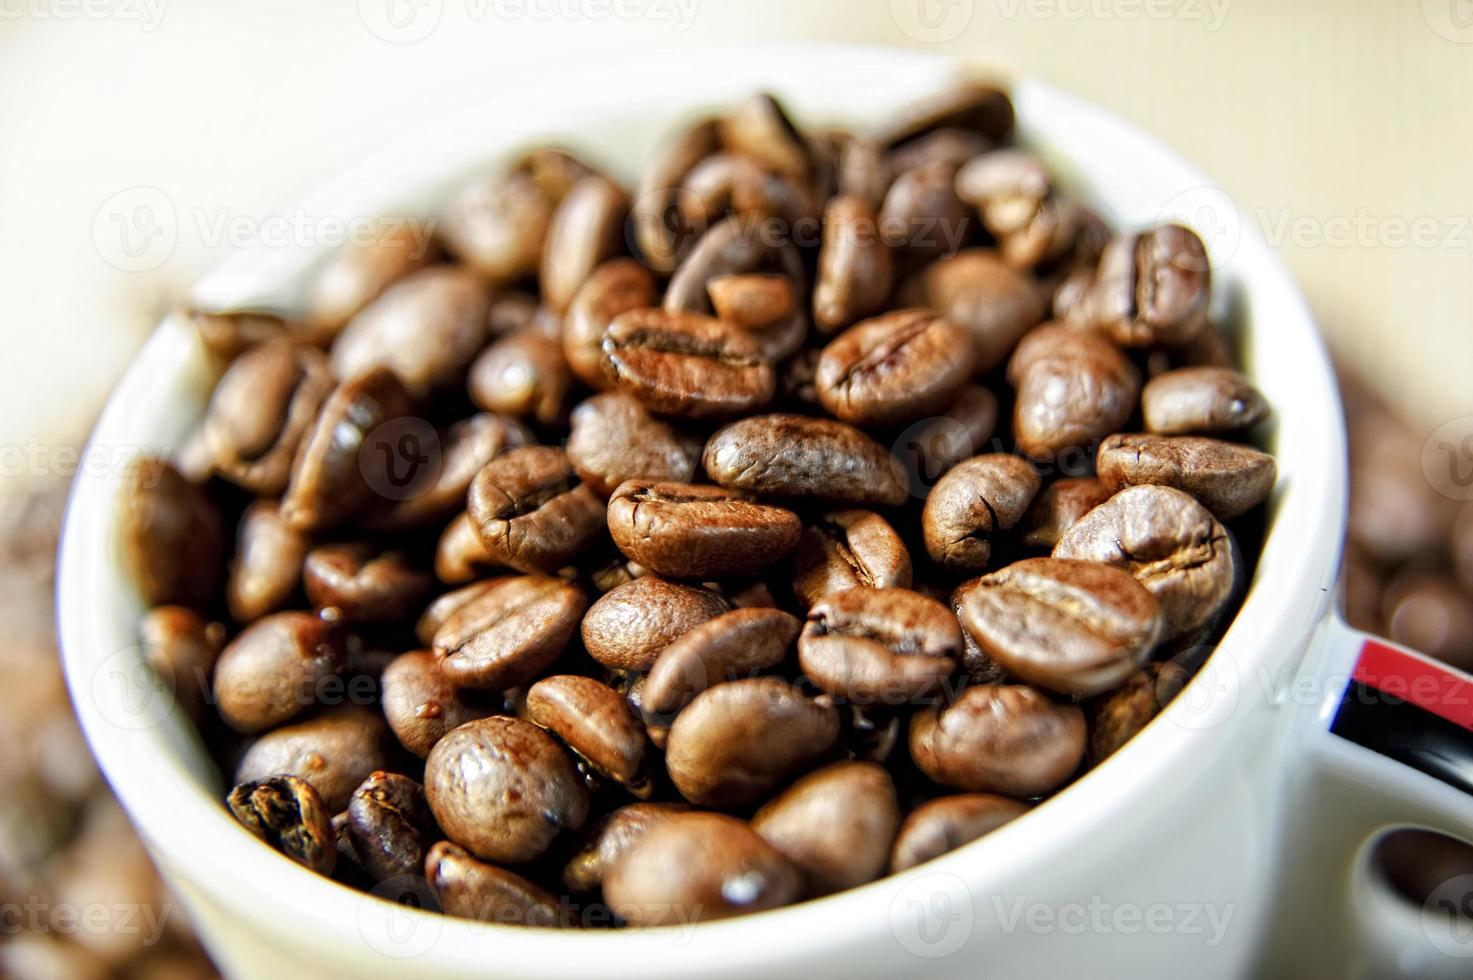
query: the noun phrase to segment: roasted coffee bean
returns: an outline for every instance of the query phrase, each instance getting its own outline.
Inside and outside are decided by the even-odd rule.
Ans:
[[[265,343],[284,340],[292,344],[319,347],[327,345],[335,332],[309,320],[286,318],[279,313],[261,310],[211,310],[189,309],[180,314],[197,333],[206,350],[221,362],[229,362],[255,347]]]
[[[973,363],[965,331],[949,321],[925,310],[901,310],[868,320],[846,330],[825,348],[818,363],[816,381],[818,396],[825,409],[843,421],[867,425],[909,422],[946,407],[971,374]]]
[[[784,275],[765,273],[718,275],[707,282],[712,304],[718,318],[741,327],[756,341],[761,355],[765,360],[774,363],[792,354],[802,346],[808,335],[808,318],[798,304],[792,281]]]
[[[341,670],[345,655],[341,634],[334,623],[306,612],[282,612],[255,621],[230,642],[220,654],[214,676],[214,699],[222,718],[236,730],[251,734],[281,725],[317,703],[323,692],[323,683]]]
[[[925,163],[897,173],[884,198],[878,216],[880,239],[884,245],[926,256],[944,256],[956,253],[972,234],[976,220],[964,202],[958,197],[954,187],[955,166],[945,161]]]
[[[434,635],[433,646],[442,659],[441,670],[453,686],[501,691],[525,682],[553,663],[562,653],[575,632],[588,601],[580,587],[552,578],[531,575],[504,578],[451,613]]]
[[[772,414],[749,417],[719,429],[706,444],[703,457],[704,469],[715,482],[729,488],[769,496],[818,499],[842,503],[900,505],[908,496],[898,463],[884,447],[854,427],[831,420],[792,414]]]
[[[403,747],[423,759],[445,733],[465,723],[492,714],[492,706],[476,699],[475,692],[454,686],[442,670],[442,661],[432,650],[415,650],[398,655],[384,669],[380,682],[383,713],[395,736]]]
[[[1266,418],[1269,410],[1266,400],[1246,377],[1225,367],[1186,367],[1160,374],[1146,383],[1141,392],[1141,406],[1147,431],[1164,435],[1207,434],[1238,431],[1254,425]]]
[[[1008,365],[1008,379],[1015,389],[1014,435],[1019,451],[1032,458],[1052,458],[1068,450],[1088,447],[1108,434],[1120,431],[1135,409],[1140,385],[1139,373],[1111,342],[1094,334],[1052,324],[1031,331],[1017,346]]]
[[[207,623],[197,612],[181,606],[160,606],[152,609],[144,617],[139,631],[146,661],[177,703],[189,717],[197,722],[203,718],[206,706],[211,704],[211,679],[216,661],[225,641],[224,627],[218,623]]]
[[[695,626],[665,647],[651,669],[645,684],[642,703],[646,710],[659,714],[675,713],[687,705],[699,693],[716,684],[751,676],[782,663],[798,634],[801,623],[792,615],[774,608],[738,608]]]
[[[640,802],[623,806],[609,814],[591,829],[581,849],[569,860],[562,873],[563,883],[574,892],[587,892],[600,887],[606,874],[632,845],[650,829],[666,821],[670,816],[690,810],[686,804],[672,802]]]
[[[456,585],[471,581],[489,570],[499,567],[483,544],[468,514],[462,513],[452,520],[446,527],[437,543],[434,565],[436,575],[443,583]]]
[[[213,468],[223,477],[256,494],[277,495],[286,487],[293,457],[333,385],[327,359],[320,351],[275,339],[248,350],[232,363],[216,386],[201,429]]]
[[[656,306],[658,298],[653,277],[645,267],[634,259],[609,260],[594,270],[572,298],[566,316],[562,340],[564,356],[569,367],[581,381],[597,389],[611,384],[603,369],[603,341],[609,326],[616,317],[628,311]]]
[[[955,670],[962,645],[961,631],[955,617],[944,604],[906,589],[856,587],[826,596],[811,608],[799,642],[799,664],[805,675],[824,691],[860,704],[904,705],[933,694]]]
[[[611,590],[594,603],[583,618],[581,629],[584,646],[593,658],[611,670],[626,671],[647,671],[652,667],[663,649],[680,636],[729,610],[731,605],[720,594],[702,587],[671,582],[654,575],[646,575]]]
[[[266,779],[242,783],[232,790],[227,801],[236,819],[259,838],[278,851],[307,868],[323,875],[330,875],[337,860],[331,818],[319,796],[307,782],[290,775],[277,775]]]
[[[867,137],[845,134],[840,140],[835,189],[836,194],[856,197],[871,209],[878,209],[894,175],[880,143]]]
[[[1347,521],[1349,537],[1383,563],[1394,564],[1442,550],[1457,512],[1457,505],[1434,488],[1423,469],[1424,437],[1381,405],[1366,404],[1354,407],[1349,422],[1358,435],[1350,444],[1349,461],[1350,485]]]
[[[1391,639],[1466,671],[1473,667],[1473,598],[1461,590],[1455,581],[1443,575],[1423,569],[1407,568],[1388,581],[1382,601],[1382,616]]]
[[[876,589],[907,588],[911,585],[912,565],[906,546],[894,529],[878,514],[862,510],[844,510],[827,513],[805,529],[792,555],[794,594],[805,607],[811,607],[829,594],[857,587]]]
[[[1014,113],[1011,101],[1004,91],[982,83],[967,82],[912,103],[897,113],[879,129],[875,138],[888,147],[897,147],[939,129],[952,128],[973,132],[997,145],[1005,142],[1013,133]]]
[[[361,866],[378,882],[399,876],[416,874],[423,868],[425,853],[437,835],[424,795],[423,787],[414,780],[400,774],[377,771],[355,790],[347,809],[347,828],[353,844],[353,851]]]
[[[424,875],[442,910],[447,915],[503,926],[553,927],[559,925],[560,915],[558,898],[517,873],[479,860],[465,849],[448,841],[441,841],[430,849],[423,863]]]
[[[616,316],[603,338],[604,373],[619,387],[657,413],[701,419],[731,416],[760,407],[772,398],[776,382],[771,365],[763,359],[755,340],[738,327],[694,313],[672,313],[656,309],[634,309]]]
[[[470,368],[468,386],[472,400],[482,409],[525,419],[544,426],[556,425],[566,419],[569,410],[573,379],[560,341],[549,337],[534,328],[528,328],[495,341],[478,356]]]
[[[399,463],[388,443],[374,444],[370,437],[380,426],[406,416],[410,410],[409,395],[394,373],[384,368],[375,368],[342,383],[327,397],[310,432],[298,448],[280,512],[294,528],[305,531],[326,530],[358,515],[379,499],[382,490],[401,485],[394,472]]]
[[[335,332],[393,283],[437,261],[440,257],[439,249],[431,234],[431,223],[406,218],[386,220],[381,234],[368,242],[352,242],[341,248],[312,280],[306,301],[308,320]]]
[[[1017,269],[1028,269],[1065,257],[1073,246],[1083,218],[1083,207],[1072,199],[1055,193],[1046,169],[1037,157],[1022,150],[999,150],[972,159],[957,173],[957,189],[960,197],[977,207],[984,226],[995,239],[1005,260]]]
[[[734,104],[719,120],[719,131],[722,143],[728,150],[751,157],[774,171],[805,180],[812,173],[813,165],[808,144],[778,100],[768,93],[759,93]]]
[[[1211,285],[1211,265],[1204,244],[1195,233],[1179,225],[1166,224],[1141,233],[1117,236],[1106,248],[1084,303],[1088,320],[1106,331],[1118,344],[1137,347],[1159,344],[1182,345],[1192,341],[1206,327]]]
[[[648,572],[643,567],[626,559],[617,559],[602,567],[593,571],[590,576],[591,582],[600,595],[644,576]]]
[[[914,169],[936,166],[944,166],[954,172],[979,155],[988,152],[993,142],[978,134],[957,128],[948,127],[937,129],[887,153],[886,161],[892,172],[897,174]]]
[[[342,622],[361,623],[391,623],[409,618],[420,605],[431,584],[428,574],[411,566],[403,556],[395,553],[377,554],[366,544],[322,545],[307,554],[302,571],[303,585],[308,598],[317,609],[335,608]]]
[[[653,270],[663,273],[673,272],[693,245],[697,232],[672,219],[682,213],[678,206],[679,192],[689,172],[704,158],[718,151],[721,142],[716,120],[703,119],[676,133],[661,144],[641,174],[632,211],[636,241],[645,260]]]
[[[769,221],[786,224],[802,221],[816,221],[821,207],[810,186],[796,178],[766,169],[750,158],[722,152],[706,158],[688,174],[678,202],[684,226],[698,233],[729,215],[743,222],[754,223]]]
[[[770,234],[755,233],[749,225],[750,220],[738,215],[730,215],[716,223],[699,238],[670,281],[662,305],[666,311],[704,313],[709,310],[709,283],[723,275],[769,272],[783,274],[806,291],[806,272],[802,257],[794,243],[785,239],[775,242]]]
[[[1140,435],[1113,435],[1104,440],[1097,453],[1096,468],[1101,480],[1114,488],[1141,485],[1173,486],[1192,495],[1223,521],[1248,512],[1266,499],[1277,476],[1275,460],[1267,454],[1244,445],[1196,436]]]
[[[1007,672],[984,651],[971,632],[963,628],[963,648],[960,660],[961,668],[973,684],[992,684],[1008,682]],[[962,601],[967,592],[980,580],[980,575],[963,582],[946,597],[948,605],[960,623],[962,618]]]
[[[541,294],[547,307],[558,314],[566,310],[577,292],[599,264],[622,251],[624,240],[624,224],[629,205],[627,195],[613,182],[599,175],[589,175],[572,186],[552,217],[545,242],[540,271]]]
[[[830,201],[824,214],[822,247],[819,254],[817,278],[813,289],[813,314],[815,323],[821,333],[832,333],[880,310],[891,289],[893,262],[890,246],[879,235],[879,220],[875,205],[858,196],[842,195]]]
[[[1085,716],[1077,706],[1053,702],[1041,692],[1025,685],[987,685],[968,688],[951,703],[925,709],[912,717],[909,737],[911,757],[924,774],[937,783],[970,792],[996,793],[1023,799],[1051,792],[1074,773],[1083,757],[1086,738]]]
[[[933,559],[947,568],[959,571],[973,571],[985,568],[991,556],[991,537],[996,533],[1010,529],[1022,519],[1041,484],[1038,472],[1024,459],[1004,452],[975,457],[952,468],[939,480],[926,501],[922,514],[922,530],[927,551]]]
[[[606,499],[620,484],[631,479],[678,482],[687,482],[692,479],[700,452],[700,442],[656,418],[636,399],[621,392],[605,392],[589,398],[574,410],[566,449],[568,460],[586,486],[601,499]]]
[[[752,820],[752,829],[796,865],[805,877],[808,895],[824,895],[877,879],[886,869],[890,846],[900,822],[899,806],[893,781],[884,767],[868,762],[838,762],[804,776],[758,811]]]
[[[426,645],[432,644],[434,635],[449,617],[457,610],[495,586],[500,577],[471,583],[441,594],[429,603],[424,609],[416,623],[415,636]]]
[[[1102,563],[1037,557],[1015,563],[980,579],[961,596],[961,625],[971,633],[986,654],[1014,676],[1064,695],[1089,696],[1111,690],[1144,664],[1160,636],[1163,622],[1157,599],[1128,572]]]
[[[784,557],[797,541],[802,524],[792,511],[751,500],[740,493],[718,487],[630,480],[619,487],[608,502],[608,528],[615,543],[626,556],[663,576],[704,580],[748,576]]]
[[[401,500],[395,501],[387,511],[364,522],[374,530],[394,531],[415,528],[449,517],[464,506],[468,490],[475,475],[501,453],[535,443],[532,433],[521,422],[504,416],[481,413],[451,425],[439,438],[442,446],[437,471],[432,482]]]
[[[349,703],[306,720],[277,728],[259,737],[242,757],[235,774],[235,783],[265,779],[274,774],[291,774],[310,783],[320,796],[328,812],[337,813],[346,807],[353,791],[375,771],[387,768],[388,729],[381,713],[375,709]]]
[[[239,523],[235,556],[230,565],[226,596],[231,615],[240,622],[253,621],[279,609],[291,599],[300,584],[303,564],[310,545],[309,538],[288,525],[275,502],[259,501],[247,508]]]
[[[991,250],[974,247],[930,264],[907,283],[901,299],[933,310],[967,331],[975,354],[976,368],[979,372],[990,371],[1005,361],[1024,335],[1044,318],[1044,306],[1036,288],[1027,276],[1011,268]]]
[[[967,793],[938,798],[916,807],[905,819],[895,837],[890,856],[890,872],[898,873],[939,857],[981,837],[1027,812],[1029,806],[1003,796],[981,793]]]
[[[762,677],[721,683],[698,694],[677,716],[670,730],[666,750],[666,766],[672,781],[683,797],[696,805],[726,808],[754,803],[770,794],[780,784],[825,754],[838,738],[839,716],[828,696],[810,699],[778,677]]]
[[[555,734],[599,774],[619,784],[638,797],[648,797],[651,788],[645,768],[646,739],[642,725],[623,696],[608,686],[588,677],[573,675],[558,675],[545,678],[532,685],[526,695],[526,717],[535,724]]]
[[[588,795],[572,763],[555,740],[536,725],[515,718],[492,716],[467,723],[446,734],[432,749],[425,767],[425,789],[431,811],[448,838],[484,860],[518,864],[545,854],[562,833],[579,831],[588,813]]]
[[[1103,481],[1093,477],[1062,478],[1048,485],[1036,499],[1025,516],[1023,542],[1031,546],[1052,549],[1057,543],[1061,535],[1092,509],[1110,498],[1115,491]]]
[[[803,883],[798,869],[745,823],[733,817],[712,813],[679,813],[645,831],[605,873],[604,900],[620,919],[634,926],[673,925],[712,920],[778,907],[799,899]]]
[[[443,266],[423,270],[398,282],[351,320],[332,347],[332,368],[338,379],[347,380],[377,368],[390,368],[416,398],[456,384],[486,339],[489,298],[484,282],[465,269]]]
[[[605,510],[592,490],[581,482],[562,449],[538,446],[513,450],[488,463],[473,480],[468,497],[468,514],[478,536],[492,560],[525,572],[553,572],[572,562],[602,531]]]
[[[150,605],[177,603],[188,605],[202,604],[212,598],[221,576],[225,535],[218,510],[201,488],[186,480],[173,466],[159,458],[144,456],[132,461],[125,472],[119,502],[119,542],[124,566],[144,602]]]
[[[1222,607],[1234,588],[1238,564],[1234,545],[1222,525],[1194,498],[1169,487],[1145,486],[1127,488],[1091,511],[1063,534],[1052,557],[1099,561],[1126,569],[1157,597],[1165,622],[1163,641],[1181,637],[1205,623]]]
[[[1089,758],[1092,764],[1098,764],[1132,738],[1152,720],[1181,689],[1189,678],[1187,671],[1173,660],[1146,664],[1106,696],[1093,703],[1090,716]]]
[[[906,429],[896,449],[911,460],[912,487],[916,490],[925,490],[953,466],[975,455],[989,442],[995,430],[998,417],[998,403],[991,391],[978,385],[965,385],[948,407],[932,417],[921,421]]]

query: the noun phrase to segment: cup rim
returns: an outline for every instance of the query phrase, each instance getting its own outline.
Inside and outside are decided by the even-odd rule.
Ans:
[[[494,941],[499,961],[513,971],[611,970],[616,962],[637,962],[643,975],[757,968],[774,960],[818,953],[883,928],[897,895],[926,877],[951,876],[967,883],[1015,875],[1100,819],[1138,802],[1154,781],[1171,777],[1212,730],[1225,734],[1252,665],[1284,662],[1285,644],[1306,637],[1325,611],[1338,559],[1344,512],[1344,434],[1332,372],[1304,302],[1278,259],[1234,204],[1243,232],[1233,259],[1254,302],[1273,309],[1276,356],[1291,359],[1304,392],[1297,412],[1281,416],[1279,437],[1304,454],[1288,481],[1281,476],[1257,577],[1219,648],[1186,690],[1209,684],[1218,695],[1189,717],[1183,695],[1117,753],[1019,820],[924,865],[829,897],[680,931],[679,927],[616,931],[519,929],[471,922],[389,905],[308,871],[266,849],[230,816],[157,726],[125,731],[110,721],[95,682],[101,661],[130,642],[92,611],[125,588],[109,562],[117,478],[80,474],[72,491],[62,535],[57,579],[59,623],[65,673],[84,730],[111,784],[164,869],[207,895],[227,885],[244,917],[277,935],[291,934],[306,943],[365,945],[391,959],[403,950],[376,948],[372,933],[390,913],[420,936],[433,932],[433,948],[413,962],[469,972],[485,969],[486,944]],[[655,81],[677,61],[706,72],[739,62],[776,64],[793,58],[854,73],[854,62],[941,79],[960,67],[949,56],[871,47],[801,44],[742,47],[654,59],[628,77]],[[129,409],[167,397],[165,382],[181,373],[196,344],[181,324],[167,322],[146,343],[110,399],[88,445],[125,445],[137,422]],[[1038,106],[1063,107],[1205,188],[1216,186],[1159,141],[1103,110],[1030,78],[1010,80],[1022,123]],[[457,131],[514,99],[537,102],[541,86],[462,112],[431,129],[436,132]],[[206,284],[252,275],[248,254],[231,257]],[[327,198],[360,171],[330,181]],[[1264,588],[1265,574],[1292,588]],[[395,143],[400,153],[421,136]],[[1221,661],[1226,669],[1206,676]]]

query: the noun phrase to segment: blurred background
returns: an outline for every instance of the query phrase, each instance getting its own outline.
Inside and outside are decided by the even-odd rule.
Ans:
[[[1352,384],[1356,442],[1350,592],[1353,619],[1468,666],[1473,663],[1473,521],[1464,507],[1462,586],[1454,575],[1457,502],[1422,469],[1428,440],[1473,438],[1473,125],[1473,5],[1461,0],[772,0],[223,0],[0,0],[0,294],[6,298],[0,365],[0,587],[9,615],[0,654],[7,680],[0,694],[0,764],[0,976],[195,976],[210,972],[100,782],[67,710],[50,628],[50,560],[68,478],[101,400],[159,317],[232,246],[261,239],[270,216],[363,154],[429,120],[551,74],[666,49],[779,40],[884,44],[950,52],[993,72],[1032,74],[1096,101],[1166,140],[1224,186],[1295,273]],[[126,905],[151,912],[95,930],[56,925],[57,908]]]

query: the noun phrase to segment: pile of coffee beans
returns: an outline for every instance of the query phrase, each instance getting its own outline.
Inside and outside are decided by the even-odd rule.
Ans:
[[[302,317],[229,310],[190,314],[224,371],[198,434],[173,463],[143,458],[132,469],[121,521],[125,559],[150,605],[143,632],[153,665],[213,743],[232,784],[227,805],[251,832],[308,868],[386,896],[485,921],[546,926],[660,925],[781,907],[912,867],[986,834],[1056,793],[1139,732],[1197,669],[1234,613],[1258,550],[1275,461],[1246,441],[1270,407],[1233,364],[1232,337],[1209,320],[1211,268],[1199,237],[1174,224],[1115,234],[1013,139],[1013,107],[1004,91],[968,84],[917,105],[866,134],[799,127],[774,97],[761,94],[670,134],[630,186],[564,148],[534,148],[456,196],[426,248],[401,229],[337,255],[321,272]]]

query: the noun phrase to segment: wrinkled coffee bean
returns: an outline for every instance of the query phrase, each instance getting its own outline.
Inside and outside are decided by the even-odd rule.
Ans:
[[[528,420],[544,426],[555,425],[565,419],[569,410],[573,379],[560,341],[549,337],[534,328],[527,328],[495,341],[480,354],[469,368],[468,387],[472,399],[479,408]]]
[[[880,310],[890,291],[893,263],[890,246],[879,235],[879,217],[873,205],[859,196],[838,196],[829,202],[823,221],[824,235],[814,289],[813,309],[814,321],[821,333],[833,333]]]
[[[307,554],[302,570],[303,587],[310,602],[318,609],[334,608],[344,623],[390,623],[410,618],[430,588],[430,576],[412,567],[402,555],[391,553],[376,555],[368,545],[322,545]]]
[[[603,389],[611,383],[603,368],[603,341],[609,326],[616,317],[631,310],[656,306],[658,299],[654,279],[648,269],[633,259],[613,259],[597,267],[574,295],[567,310],[562,338],[564,356],[570,369],[584,384]]]
[[[804,875],[809,895],[822,895],[863,884],[880,876],[886,868],[891,844],[901,818],[894,783],[884,767],[868,762],[840,762],[809,773],[759,810],[752,820],[752,829],[796,865]]]
[[[535,724],[555,734],[599,774],[619,784],[637,797],[648,796],[651,789],[645,769],[646,740],[643,727],[624,698],[613,689],[591,678],[573,675],[557,675],[540,680],[531,686],[526,695],[526,717]]]
[[[341,635],[333,622],[305,612],[281,612],[254,621],[223,649],[216,664],[213,689],[215,702],[224,720],[239,732],[252,733],[279,726],[317,703],[324,692],[323,683],[341,670],[345,655]]]
[[[559,902],[555,896],[516,873],[476,859],[467,850],[448,841],[441,841],[431,848],[423,864],[425,878],[434,893],[442,911],[447,915],[499,925],[550,927],[559,925]]]
[[[569,860],[562,873],[563,883],[574,892],[586,892],[600,887],[605,876],[629,848],[649,830],[676,814],[689,811],[689,807],[683,803],[663,802],[642,802],[625,805],[613,811],[592,828],[582,848]]]
[[[468,515],[487,553],[495,561],[524,572],[553,572],[572,562],[604,528],[604,509],[591,489],[582,483],[562,450],[535,445],[511,451],[488,463],[472,482],[468,497]]]
[[[656,413],[700,419],[726,417],[755,409],[771,399],[776,384],[772,368],[762,357],[756,342],[740,328],[694,313],[672,313],[655,309],[634,309],[616,316],[609,326],[603,338],[603,371],[620,389],[626,391]]]
[[[799,664],[805,675],[823,690],[859,704],[904,705],[931,694],[954,672],[962,644],[961,631],[955,618],[944,604],[909,590],[859,587],[828,595],[811,608],[799,642]]]
[[[423,866],[426,851],[437,834],[425,800],[423,787],[412,779],[399,774],[379,771],[374,773],[354,792],[347,809],[347,828],[353,844],[353,852],[361,866],[378,882],[418,873]]]
[[[235,556],[230,565],[226,593],[231,616],[242,622],[257,620],[287,604],[300,585],[304,561],[310,546],[308,537],[295,529],[282,517],[279,506],[269,501],[258,501],[247,508],[239,523]]]
[[[706,472],[716,483],[735,490],[786,498],[815,498],[839,503],[900,505],[908,496],[897,462],[884,447],[854,427],[830,420],[792,414],[770,414],[750,417],[717,430],[705,446],[703,461]]]
[[[432,650],[416,650],[397,655],[384,670],[380,682],[383,713],[395,736],[403,747],[423,759],[444,734],[466,723],[492,713],[491,706],[475,700],[473,691],[455,687],[444,674],[441,660]]]
[[[582,481],[601,499],[606,499],[622,483],[632,478],[659,482],[688,482],[692,479],[700,452],[700,442],[653,416],[635,399],[620,392],[604,392],[584,401],[573,411],[566,449],[568,459]]]
[[[976,369],[980,372],[990,371],[1005,361],[1024,335],[1044,318],[1044,306],[1036,288],[1027,276],[1011,268],[988,249],[968,249],[928,265],[906,285],[902,300],[931,309],[967,331],[975,354]]]
[[[987,685],[968,688],[951,703],[923,710],[912,717],[909,739],[911,755],[919,769],[935,782],[970,792],[994,793],[1024,799],[1049,793],[1075,772],[1083,757],[1087,731],[1082,711],[1074,705],[1055,703],[1036,689],[1023,685]]]
[[[825,514],[806,528],[792,554],[794,596],[809,608],[830,594],[858,587],[876,589],[909,588],[912,577],[912,565],[906,545],[890,524],[873,511],[843,510]]]
[[[291,775],[279,775],[262,780],[243,783],[232,790],[227,801],[237,820],[273,848],[305,867],[324,875],[331,873],[337,859],[331,818],[317,794],[309,784]]]
[[[629,205],[627,196],[616,184],[599,175],[590,175],[575,183],[560,203],[551,220],[546,239],[540,272],[541,295],[548,308],[558,313],[566,310],[577,292],[600,263],[622,251],[624,240],[624,221]]]
[[[236,784],[264,779],[274,774],[290,774],[306,781],[317,791],[329,813],[339,812],[346,807],[353,791],[375,771],[387,768],[388,729],[378,709],[347,703],[304,721],[276,728],[259,737],[241,758],[235,774]]]
[[[702,587],[671,582],[653,575],[647,575],[612,589],[594,603],[582,620],[581,629],[583,643],[591,657],[612,670],[627,671],[648,671],[667,645],[698,626],[723,614],[731,608],[727,600],[717,593]]]
[[[453,686],[502,691],[527,681],[557,660],[578,628],[579,621],[588,603],[580,587],[552,578],[530,575],[504,578],[451,613],[435,633],[432,644],[442,659],[441,670]]]
[[[217,623],[207,623],[197,612],[181,606],[157,606],[144,616],[139,632],[146,660],[180,707],[196,722],[203,718],[205,708],[212,703],[211,680],[216,662],[225,640],[224,626]]]
[[[1247,446],[1197,436],[1113,435],[1100,444],[1095,463],[1100,479],[1115,489],[1143,484],[1174,487],[1192,495],[1222,521],[1236,517],[1261,504],[1272,489],[1277,473],[1274,457]]]
[[[1209,434],[1239,431],[1257,424],[1269,415],[1268,404],[1251,382],[1238,372],[1223,367],[1184,367],[1158,375],[1146,383],[1141,392],[1141,406],[1147,431],[1164,435]]]
[[[646,710],[659,714],[676,713],[701,692],[718,683],[753,676],[782,662],[798,635],[800,624],[796,617],[777,609],[763,608],[738,608],[709,620],[689,630],[665,648],[651,668],[644,687],[643,704]]]
[[[1022,519],[1041,484],[1039,474],[1026,460],[1009,454],[993,453],[973,458],[952,468],[939,480],[926,501],[922,515],[922,529],[927,551],[935,561],[950,569],[961,571],[973,571],[985,568],[991,556],[991,536],[1010,529]]]
[[[1024,543],[1031,546],[1052,549],[1062,535],[1089,511],[1108,500],[1116,491],[1095,477],[1062,478],[1048,485],[1036,499],[1025,516],[1024,525],[1027,529],[1023,537]]]
[[[750,575],[783,557],[792,548],[801,532],[801,521],[789,510],[756,502],[736,492],[717,487],[632,480],[618,487],[608,503],[608,528],[615,543],[628,558],[670,578],[716,579]]]
[[[904,310],[867,320],[845,331],[825,347],[818,364],[816,378],[817,393],[825,409],[843,421],[863,425],[905,423],[944,408],[970,376],[974,361],[963,329],[925,310]]]
[[[128,464],[119,500],[118,531],[124,566],[144,601],[151,605],[175,603],[193,605],[210,599],[221,577],[225,530],[213,501],[164,460],[143,456]]]
[[[1119,431],[1134,411],[1140,384],[1139,373],[1108,339],[1053,323],[1031,331],[1015,349],[1006,373],[1016,392],[1014,412],[1014,435],[1019,451],[1032,458],[1051,458],[1067,450],[1089,447],[1106,435]]]
[[[893,874],[904,871],[950,852],[985,835],[1027,812],[1029,806],[1003,796],[981,793],[968,793],[939,798],[918,806],[907,816],[896,834],[890,856],[890,869]]]
[[[1097,765],[1141,731],[1185,685],[1188,675],[1184,668],[1170,660],[1146,665],[1092,705],[1090,715],[1089,760]]]
[[[1090,322],[1102,328],[1119,344],[1136,347],[1157,344],[1183,345],[1193,340],[1206,326],[1211,284],[1211,264],[1202,240],[1193,232],[1181,226],[1169,223],[1138,234],[1121,235],[1110,242],[1101,258],[1094,282],[1083,300]]]

